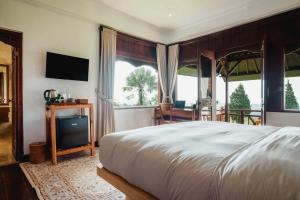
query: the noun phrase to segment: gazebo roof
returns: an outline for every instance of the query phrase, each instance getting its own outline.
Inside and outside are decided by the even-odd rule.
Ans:
[[[299,48],[295,50],[285,54],[285,58],[284,62],[285,70],[286,73],[285,74],[286,77],[291,77],[300,76],[300,48]]]
[[[187,65],[178,69],[178,74],[185,76],[199,77],[198,76],[197,66],[195,65]]]
[[[217,61],[217,74],[221,76],[221,77],[225,77],[228,76],[228,81],[238,81],[253,80],[260,79],[261,77],[261,71],[262,61],[261,57],[260,52],[254,52],[248,51],[244,51],[234,52],[227,55],[221,58]]]
[[[228,75],[228,81],[240,81],[253,80],[257,80],[261,79],[261,75],[262,61],[260,52],[253,52],[244,50],[246,51],[233,52],[221,58],[217,62],[217,75],[218,75],[224,78]],[[300,76],[300,48],[296,50],[285,54],[285,62],[284,64],[286,73],[286,77],[291,77]],[[178,74],[188,76],[198,77],[197,73],[198,74],[196,65],[188,65],[178,69]]]

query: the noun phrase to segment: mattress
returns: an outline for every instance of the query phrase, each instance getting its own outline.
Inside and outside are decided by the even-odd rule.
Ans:
[[[106,169],[122,177],[130,183],[160,199],[218,200],[219,199],[237,200],[244,199],[300,199],[300,194],[297,188],[300,184],[300,166],[299,162],[300,148],[300,128],[280,128],[268,126],[251,126],[218,122],[205,122],[195,121],[157,126],[110,134],[103,137],[100,143],[100,161]]]

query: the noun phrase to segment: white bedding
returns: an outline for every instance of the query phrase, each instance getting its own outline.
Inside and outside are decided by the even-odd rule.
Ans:
[[[121,176],[130,183],[150,193],[159,199],[215,200],[222,199],[234,200],[249,199],[270,199],[274,200],[293,199],[300,199],[300,194],[298,190],[300,177],[300,139],[300,129],[294,128],[293,132],[290,128],[283,129],[267,126],[250,126],[217,122],[201,122],[197,121],[144,128],[130,131],[115,133],[103,137],[100,144],[100,160],[104,167],[110,171]],[[273,188],[279,190],[273,192]]]

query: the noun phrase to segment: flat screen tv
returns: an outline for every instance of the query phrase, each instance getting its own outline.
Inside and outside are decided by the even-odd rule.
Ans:
[[[66,79],[71,80],[88,81],[89,61],[88,59],[64,55],[55,53],[47,52],[46,65],[46,78]]]

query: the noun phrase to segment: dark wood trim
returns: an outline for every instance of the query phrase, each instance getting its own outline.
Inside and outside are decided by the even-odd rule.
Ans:
[[[117,57],[125,59],[134,65],[138,65],[149,64],[156,66],[157,61],[156,52],[156,43],[151,42],[143,40],[121,33],[117,32],[117,42],[116,51]]]
[[[24,155],[23,134],[23,76],[22,55],[23,57],[22,50],[23,46],[22,42],[23,38],[23,34],[21,32],[0,28],[0,41],[10,45],[13,47],[13,51],[12,82],[12,97],[13,95],[12,106],[13,129],[14,135],[14,141],[13,143],[15,151],[13,152],[17,161],[21,161]]]
[[[124,33],[107,26],[102,25],[99,27],[100,37],[100,48],[101,46],[101,33],[104,27],[113,30],[117,32],[117,40],[116,53],[117,59],[121,60],[125,60],[135,66],[138,66],[146,64],[152,65],[155,69],[156,67],[157,69],[156,48],[157,43],[144,39]]]

